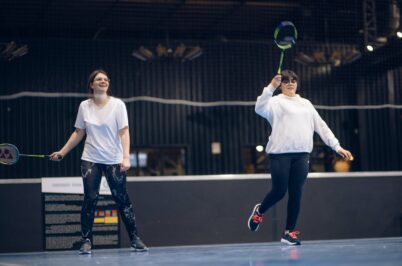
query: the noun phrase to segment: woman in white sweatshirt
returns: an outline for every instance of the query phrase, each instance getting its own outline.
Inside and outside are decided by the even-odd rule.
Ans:
[[[309,100],[303,98],[296,94],[298,82],[298,76],[292,71],[288,70],[284,70],[281,75],[276,75],[268,86],[264,88],[263,93],[257,99],[255,107],[256,113],[268,120],[272,128],[268,143],[266,147],[266,151],[269,156],[272,181],[272,189],[265,197],[262,202],[256,205],[248,221],[248,226],[251,231],[257,231],[259,225],[262,221],[263,214],[271,207],[284,197],[288,190],[289,196],[287,210],[287,219],[285,231],[282,237],[281,242],[291,245],[300,245],[301,242],[297,236],[299,232],[295,230],[297,219],[299,212],[303,186],[308,174],[309,164],[309,155],[313,148],[313,133],[317,132],[326,145],[330,147],[346,160],[353,160],[352,154],[341,147],[338,140],[322,119]],[[279,87],[282,93],[276,96],[273,96],[274,91]]]

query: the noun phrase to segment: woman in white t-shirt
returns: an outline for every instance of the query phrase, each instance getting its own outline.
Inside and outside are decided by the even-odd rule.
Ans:
[[[353,160],[352,154],[341,147],[338,140],[320,116],[310,101],[301,97],[296,93],[298,82],[298,76],[292,71],[288,70],[284,70],[281,75],[276,75],[268,86],[264,88],[263,93],[257,99],[255,107],[256,113],[265,118],[271,124],[272,130],[268,143],[266,147],[266,151],[269,156],[272,181],[272,189],[265,197],[262,202],[255,206],[248,221],[248,226],[251,231],[257,231],[265,212],[285,196],[287,191],[289,195],[287,210],[287,218],[285,231],[282,237],[281,242],[291,245],[300,245],[300,241],[298,237],[299,232],[294,230],[299,212],[303,185],[307,177],[309,166],[309,155],[313,148],[313,136],[314,132],[318,133],[322,140],[337,153],[347,160]],[[274,91],[279,87],[282,93],[276,96],[273,96]]]
[[[103,70],[95,70],[90,75],[88,81],[88,87],[91,97],[80,104],[75,124],[75,130],[61,150],[55,152],[50,155],[51,160],[58,160],[66,155],[86,136],[84,150],[81,159],[81,170],[84,188],[84,200],[81,215],[81,219],[82,241],[80,251],[81,254],[91,254],[93,232],[92,231],[95,210],[98,199],[101,180],[103,173],[105,175],[113,197],[117,204],[124,223],[127,229],[131,241],[131,245],[135,251],[146,251],[148,249],[138,236],[133,206],[127,192],[126,183],[126,171],[131,167],[129,157],[130,140],[127,111],[124,102],[111,96],[111,91],[109,87],[110,80],[107,73]]]

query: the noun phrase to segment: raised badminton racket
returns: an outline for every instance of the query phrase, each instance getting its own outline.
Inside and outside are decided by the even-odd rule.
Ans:
[[[8,165],[12,165],[18,162],[20,156],[21,157],[25,157],[42,158],[49,158],[49,155],[29,154],[21,154],[16,146],[12,144],[6,143],[2,143],[4,144],[0,144],[0,164]],[[62,156],[57,159],[62,160]]]
[[[292,48],[296,43],[296,42],[298,35],[297,30],[293,23],[289,21],[282,21],[277,27],[275,30],[274,35],[274,39],[275,43],[281,51],[280,58],[279,66],[278,69],[277,74],[281,74],[282,69],[282,65],[284,57],[285,50]]]

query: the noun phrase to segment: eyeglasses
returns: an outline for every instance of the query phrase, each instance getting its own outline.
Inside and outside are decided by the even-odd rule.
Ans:
[[[110,82],[110,79],[108,78],[98,78],[94,79],[94,82],[102,82],[100,81]]]
[[[283,78],[281,82],[285,84],[293,83],[297,83],[297,79],[293,79]]]

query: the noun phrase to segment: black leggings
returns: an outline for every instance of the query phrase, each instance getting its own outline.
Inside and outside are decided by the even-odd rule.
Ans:
[[[283,154],[269,154],[270,166],[271,166],[272,188],[270,192],[266,195],[259,208],[259,212],[263,214],[271,207],[285,196],[286,192],[289,191],[289,196],[287,210],[287,215],[286,230],[294,230],[299,213],[303,186],[307,177],[309,166],[309,153],[287,153]]]
[[[128,232],[130,239],[133,240],[137,235],[137,230],[133,206],[129,198],[126,187],[126,172],[120,172],[120,165],[109,165],[94,163],[86,161],[82,161],[81,166],[81,170],[84,188],[84,200],[81,213],[81,222],[82,238],[86,239],[87,238],[92,240],[92,230],[94,218],[94,214],[99,195],[99,192],[102,175],[104,173],[111,191],[113,197],[119,209],[120,214]]]

